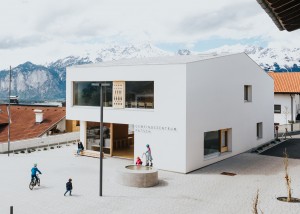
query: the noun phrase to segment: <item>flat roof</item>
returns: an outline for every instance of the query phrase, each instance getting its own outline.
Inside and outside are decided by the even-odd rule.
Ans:
[[[154,65],[175,64],[184,64],[205,60],[215,58],[222,57],[230,55],[241,54],[239,53],[224,53],[220,54],[212,53],[207,53],[209,54],[188,55],[181,56],[183,55],[169,56],[157,57],[137,58],[123,59],[103,62],[91,64],[78,65],[72,66],[70,67],[78,67],[82,68],[87,67],[103,67],[108,66],[106,67],[113,66],[124,66],[145,65]]]

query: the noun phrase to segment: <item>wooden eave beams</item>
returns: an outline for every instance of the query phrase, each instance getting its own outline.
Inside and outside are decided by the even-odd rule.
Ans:
[[[267,13],[271,13],[269,11],[272,11],[272,15],[268,14],[272,17],[272,16],[276,17],[276,22],[278,21],[282,27],[288,31],[293,31],[299,29],[300,29],[300,0],[263,0],[259,1],[259,0],[258,1],[261,5],[261,1],[265,3],[263,4],[268,7],[268,11],[263,7]],[[277,25],[278,27],[278,23],[274,23]],[[280,27],[278,29],[282,30]],[[273,20],[274,22],[274,18],[272,18]]]

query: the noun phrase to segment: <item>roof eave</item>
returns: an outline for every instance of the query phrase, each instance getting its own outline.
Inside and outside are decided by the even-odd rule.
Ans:
[[[280,31],[286,30],[271,8],[264,0],[257,0],[257,1],[270,17],[273,21],[276,26],[277,26]]]

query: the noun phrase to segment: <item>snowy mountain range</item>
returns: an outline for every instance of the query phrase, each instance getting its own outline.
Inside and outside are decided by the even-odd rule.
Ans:
[[[291,49],[287,48],[264,48],[256,46],[235,45],[233,46],[223,46],[216,49],[212,49],[206,52],[225,53],[223,52],[230,53],[244,52],[247,54],[259,65],[266,71],[285,72],[300,72],[300,48],[295,48]]]
[[[195,52],[187,49],[178,50],[176,53],[163,50],[150,44],[144,44],[140,45],[129,45],[125,46],[113,45],[101,48],[95,51],[88,50],[79,56],[68,56],[62,59],[59,59],[53,62],[49,62],[42,65],[36,65],[30,62],[26,62],[12,69],[12,95],[18,95],[21,100],[34,100],[38,101],[43,100],[65,100],[66,67],[76,65],[94,63],[105,61],[122,59],[127,58],[137,58],[162,56],[199,54],[199,52]],[[224,46],[204,52],[207,53],[232,53],[245,52],[258,64],[266,71],[286,72],[295,71],[300,72],[300,48],[287,49],[265,48],[254,46],[234,45],[236,46]],[[9,74],[8,70],[2,70],[0,73],[0,98],[5,99],[8,95],[8,90]]]

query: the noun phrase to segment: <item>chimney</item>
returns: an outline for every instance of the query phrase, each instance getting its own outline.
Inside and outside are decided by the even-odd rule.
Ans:
[[[43,110],[37,109],[34,110],[35,114],[36,121],[34,122],[38,123],[42,123],[43,121]]]

